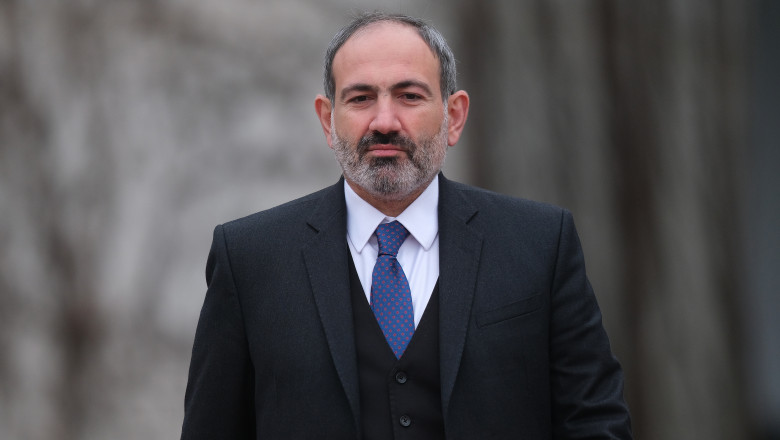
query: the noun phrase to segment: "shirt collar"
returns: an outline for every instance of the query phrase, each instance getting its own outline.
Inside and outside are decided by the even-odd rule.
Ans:
[[[345,180],[344,184],[347,213],[347,235],[354,248],[360,253],[371,238],[379,224],[398,220],[420,244],[426,251],[430,249],[438,233],[438,205],[439,187],[437,174],[422,194],[396,218],[388,217],[358,196]]]

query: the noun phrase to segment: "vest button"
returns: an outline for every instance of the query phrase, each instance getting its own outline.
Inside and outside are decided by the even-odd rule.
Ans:
[[[400,384],[402,384],[406,383],[408,378],[407,377],[406,373],[402,371],[398,371],[395,376],[395,380]]]
[[[410,416],[406,415],[402,415],[399,420],[400,424],[404,427],[407,427],[411,425],[411,420]]]

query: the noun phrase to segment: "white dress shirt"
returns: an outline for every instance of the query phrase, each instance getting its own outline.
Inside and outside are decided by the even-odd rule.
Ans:
[[[399,249],[397,258],[408,280],[411,292],[414,315],[415,328],[417,327],[430,298],[439,276],[438,205],[439,188],[437,175],[423,193],[397,217],[388,217],[358,196],[346,182],[344,183],[347,212],[347,240],[351,254],[367,300],[370,304],[370,296],[373,270],[378,254],[378,246],[375,231],[379,224],[399,221],[410,233]]]

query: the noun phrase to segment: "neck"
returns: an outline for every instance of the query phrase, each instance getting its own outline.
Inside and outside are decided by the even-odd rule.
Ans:
[[[350,180],[345,178],[348,184],[356,194],[375,208],[384,214],[389,217],[397,217],[423,193],[433,179],[429,180],[411,193],[401,198],[396,198],[392,196],[377,196],[367,191]]]

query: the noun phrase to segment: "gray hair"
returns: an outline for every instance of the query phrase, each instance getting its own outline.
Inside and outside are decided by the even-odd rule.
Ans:
[[[424,20],[401,14],[390,14],[382,12],[373,12],[360,14],[350,23],[339,31],[334,37],[327,48],[324,67],[324,89],[326,97],[333,102],[335,97],[335,81],[332,70],[333,61],[337,52],[349,38],[359,30],[375,23],[384,22],[393,22],[408,25],[416,29],[421,37],[427,44],[438,59],[440,64],[440,87],[443,101],[447,102],[447,97],[456,92],[456,64],[454,56],[445,39],[440,32]]]

